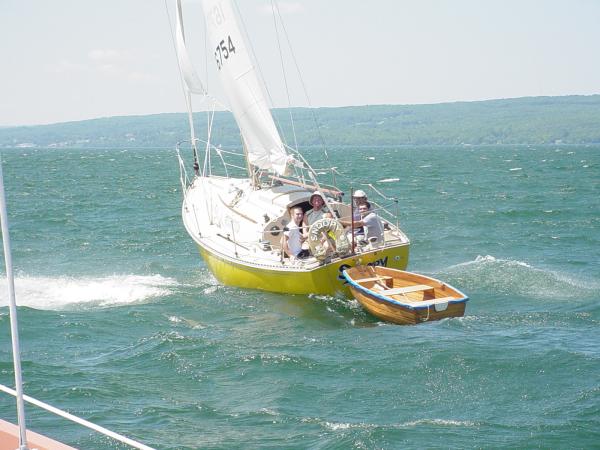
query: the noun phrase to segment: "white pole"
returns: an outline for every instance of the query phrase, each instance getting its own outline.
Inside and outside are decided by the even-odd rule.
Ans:
[[[15,296],[14,282],[8,222],[2,169],[2,165],[0,160],[0,214],[7,282],[8,288],[11,331],[13,358],[17,404],[17,413],[19,429],[19,450],[28,450],[26,436],[26,428],[21,369],[20,352],[18,332],[17,312]]]

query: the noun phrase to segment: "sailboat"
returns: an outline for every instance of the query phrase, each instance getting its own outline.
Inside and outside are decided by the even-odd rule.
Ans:
[[[407,268],[410,241],[399,227],[397,217],[385,208],[378,210],[383,232],[380,239],[355,239],[354,204],[343,200],[344,192],[333,185],[319,182],[317,173],[297,149],[284,143],[268,104],[266,92],[241,31],[232,3],[228,0],[203,0],[202,4],[206,25],[207,47],[213,54],[213,64],[241,135],[242,153],[236,155],[211,142],[212,129],[215,113],[220,104],[209,95],[192,64],[184,30],[181,0],[176,0],[174,40],[187,105],[191,139],[177,144],[183,197],[182,212],[183,223],[205,262],[218,281],[226,285],[283,293],[337,295],[350,296],[343,274],[344,269],[358,265],[377,265],[400,269]],[[295,258],[284,251],[282,239],[291,224],[290,209],[300,206],[304,212],[311,208],[310,199],[316,191],[323,198],[330,215],[310,225],[307,242],[311,251],[307,258]],[[192,111],[192,99],[196,94],[205,102],[214,101],[208,113],[208,127],[205,141],[196,137]],[[193,157],[193,175],[181,154],[181,147],[189,144]],[[342,232],[341,220],[350,221],[350,227]],[[198,154],[204,145],[203,155]]]

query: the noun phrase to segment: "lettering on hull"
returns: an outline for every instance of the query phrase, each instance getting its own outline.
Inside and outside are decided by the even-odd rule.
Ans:
[[[338,279],[344,283],[342,284],[347,284],[347,282],[343,275],[343,271],[352,267],[354,266],[347,264],[343,264],[339,266],[338,271]],[[367,262],[367,266],[380,266],[387,267],[388,259],[387,255],[385,258],[381,258],[375,261],[368,263]]]

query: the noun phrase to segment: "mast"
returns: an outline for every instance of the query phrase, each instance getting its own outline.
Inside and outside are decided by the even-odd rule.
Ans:
[[[16,301],[15,297],[14,280],[8,222],[1,160],[0,160],[0,215],[2,232],[9,300],[10,319],[13,360],[15,375],[15,382],[17,405],[17,414],[19,430],[19,450],[28,450],[26,435],[26,427],[21,368]]]
[[[185,89],[185,96],[187,111],[188,119],[190,130],[190,138],[193,152],[194,164],[194,171],[197,176],[199,172],[199,168],[197,151],[195,133],[194,123],[193,118],[193,110],[191,94],[189,87]],[[180,28],[181,38],[183,41],[185,47],[185,34],[183,22],[183,17],[181,5],[181,1],[177,0],[177,24]]]
[[[196,73],[190,60],[186,46],[181,0],[176,0],[176,27],[174,40],[183,87],[187,110],[188,119],[190,130],[190,137],[194,160],[194,171],[197,176],[199,173],[198,155],[193,116],[192,94],[196,94],[206,96],[206,91],[200,79]]]

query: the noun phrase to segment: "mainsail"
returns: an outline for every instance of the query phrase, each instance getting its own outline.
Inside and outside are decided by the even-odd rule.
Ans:
[[[279,174],[284,174],[289,157],[284,148],[283,143],[275,125],[255,68],[252,64],[231,4],[230,0],[204,0],[203,5],[208,33],[209,51],[213,52],[220,79],[230,103],[231,109],[242,135],[249,163],[262,169],[271,170]]]

